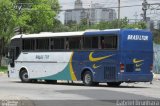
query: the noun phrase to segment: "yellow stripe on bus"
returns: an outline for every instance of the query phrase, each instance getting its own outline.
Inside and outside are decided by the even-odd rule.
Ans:
[[[71,79],[73,80],[77,80],[77,79],[73,70],[72,63],[72,58],[74,53],[72,53],[70,60],[70,64],[69,62],[70,66],[70,71]]]

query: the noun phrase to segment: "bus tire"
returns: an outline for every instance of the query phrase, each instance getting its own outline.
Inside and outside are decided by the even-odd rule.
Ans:
[[[28,83],[32,81],[28,78],[28,72],[24,69],[22,69],[20,73],[20,78],[23,83]]]
[[[57,80],[46,80],[44,81],[48,84],[56,84],[57,82]]]
[[[116,87],[120,86],[121,82],[107,82],[107,85],[112,87]]]
[[[31,82],[33,83],[37,83],[39,81],[36,79],[32,79]]]
[[[98,86],[99,84],[99,82],[93,82],[94,87],[95,86]]]
[[[86,86],[92,86],[96,83],[93,82],[93,77],[91,72],[90,71],[86,71],[85,73],[84,71],[83,78],[83,84]]]

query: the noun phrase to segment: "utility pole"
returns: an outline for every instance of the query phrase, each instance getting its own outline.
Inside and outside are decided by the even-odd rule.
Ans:
[[[147,0],[143,0],[142,6],[143,14],[143,19],[146,23],[147,19],[146,21],[147,15],[146,17],[147,7],[148,3]]]
[[[88,18],[87,16],[88,20],[87,18],[87,23],[88,29],[91,23],[91,19],[92,11],[92,0],[91,1],[91,2],[89,6],[88,13]]]
[[[120,0],[118,0],[118,28],[120,28]]]
[[[135,17],[135,23],[137,23],[137,19],[138,15],[136,11],[134,15]]]
[[[17,5],[17,9],[18,13],[17,12],[18,20],[21,14],[22,6],[21,0],[19,0]],[[22,34],[23,32],[23,31],[22,27],[19,27],[19,33]]]

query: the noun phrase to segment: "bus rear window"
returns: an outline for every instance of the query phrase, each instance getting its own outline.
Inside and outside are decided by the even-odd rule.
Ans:
[[[117,48],[117,43],[118,41],[117,36],[101,36],[100,41],[101,39],[101,48],[104,49],[111,49],[116,50]]]

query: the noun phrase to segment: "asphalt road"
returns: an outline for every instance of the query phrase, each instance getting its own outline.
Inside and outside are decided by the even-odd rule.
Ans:
[[[160,100],[160,81],[153,81],[153,84],[148,83],[128,84],[124,83],[119,87],[109,87],[105,84],[100,84],[99,86],[93,87],[88,87],[84,86],[80,83],[68,84],[60,81],[58,84],[47,84],[43,82],[37,83],[22,83],[17,79],[10,79],[6,77],[8,76],[2,75],[4,76],[0,76],[0,106],[10,106],[9,103],[13,106],[87,106],[113,106],[117,105],[121,106],[125,106],[129,105],[127,103],[133,104],[138,103],[142,103],[136,101],[149,100]],[[160,104],[160,101],[156,102]]]

